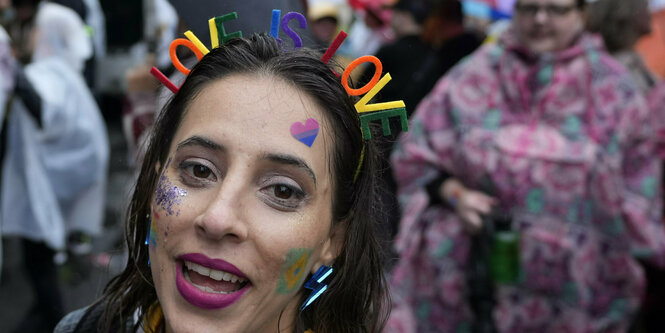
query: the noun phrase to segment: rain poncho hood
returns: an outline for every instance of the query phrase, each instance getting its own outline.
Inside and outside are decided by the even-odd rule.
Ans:
[[[92,42],[85,29],[84,23],[78,15],[72,10],[61,5],[50,3],[45,3],[40,6],[36,16],[35,23],[36,30],[35,43],[32,61],[37,63],[41,60],[56,57],[68,63],[72,68],[78,72],[82,70],[86,60],[92,56]]]

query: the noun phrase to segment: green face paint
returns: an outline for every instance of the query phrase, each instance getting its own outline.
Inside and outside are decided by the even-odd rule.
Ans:
[[[158,246],[157,245],[157,232],[155,224],[156,224],[154,220],[151,224],[150,231],[150,245],[154,247]]]
[[[153,247],[157,247],[157,236],[158,234],[156,226],[157,222],[159,218],[159,214],[153,209],[153,214],[150,225],[149,236],[149,245]]]
[[[302,282],[307,275],[306,270],[307,264],[312,251],[313,250],[302,248],[292,249],[288,251],[285,257],[285,261],[280,272],[279,279],[277,286],[277,293],[284,294],[290,293],[296,289]]]

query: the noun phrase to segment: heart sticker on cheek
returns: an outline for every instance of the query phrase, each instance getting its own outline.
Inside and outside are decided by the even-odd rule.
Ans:
[[[290,129],[292,136],[296,139],[309,147],[311,147],[318,134],[319,130],[319,124],[314,118],[308,118],[303,125],[303,123],[297,122],[293,123]]]

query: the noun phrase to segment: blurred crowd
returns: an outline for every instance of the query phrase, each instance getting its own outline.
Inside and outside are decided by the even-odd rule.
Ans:
[[[392,135],[381,139],[383,224],[393,305],[386,332],[661,332],[665,327],[665,225],[663,218],[663,163],[665,152],[665,0],[319,0],[235,1],[119,0],[0,0],[0,236],[20,240],[22,254],[0,250],[0,270],[8,257],[20,255],[32,293],[32,304],[13,327],[1,326],[11,332],[50,332],[67,310],[62,299],[78,296],[61,293],[62,267],[78,257],[87,265],[108,265],[108,253],[122,253],[122,245],[102,250],[93,246],[107,228],[122,229],[122,213],[108,214],[110,192],[127,192],[129,185],[108,187],[111,165],[123,163],[130,180],[141,164],[144,144],[154,121],[172,93],[149,72],[154,65],[178,86],[186,77],[173,67],[169,54],[170,42],[190,29],[209,46],[208,17],[236,11],[241,19],[225,23],[227,31],[269,32],[272,8],[307,14],[307,29],[299,33],[305,46],[325,51],[341,30],[349,34],[335,56],[342,65],[365,54],[376,55],[392,79],[374,100],[406,102],[410,131],[402,134],[398,123],[391,124]],[[361,85],[370,81],[376,69],[370,65],[354,71],[351,79]],[[123,137],[123,156],[115,160],[109,136]],[[197,60],[185,47],[176,49],[178,56],[187,68]]]

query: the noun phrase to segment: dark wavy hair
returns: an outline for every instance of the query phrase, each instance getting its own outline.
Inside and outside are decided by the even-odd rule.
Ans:
[[[299,312],[295,321],[295,333],[310,329],[317,333],[332,332],[381,332],[386,320],[390,301],[383,269],[384,256],[375,231],[377,224],[377,179],[376,174],[378,150],[371,141],[363,141],[359,119],[351,99],[330,66],[323,63],[318,52],[306,49],[284,52],[272,37],[262,34],[232,40],[203,57],[193,68],[183,85],[164,108],[156,122],[126,216],[125,237],[129,252],[128,263],[124,271],[109,282],[100,301],[105,309],[98,327],[103,332],[115,332],[140,325],[126,322],[137,311],[142,318],[151,305],[158,301],[148,261],[148,248],[144,243],[148,230],[148,217],[151,201],[161,170],[155,170],[155,165],[165,166],[169,147],[191,101],[210,83],[233,74],[266,74],[281,78],[312,96],[322,109],[331,129],[333,143],[328,163],[334,191],[332,206],[333,223],[347,223],[343,248],[333,264],[334,272],[327,291],[304,311]],[[356,180],[354,179],[363,148],[364,154],[362,166]],[[299,294],[302,303],[310,292],[303,290]],[[334,68],[341,74],[341,68]]]

